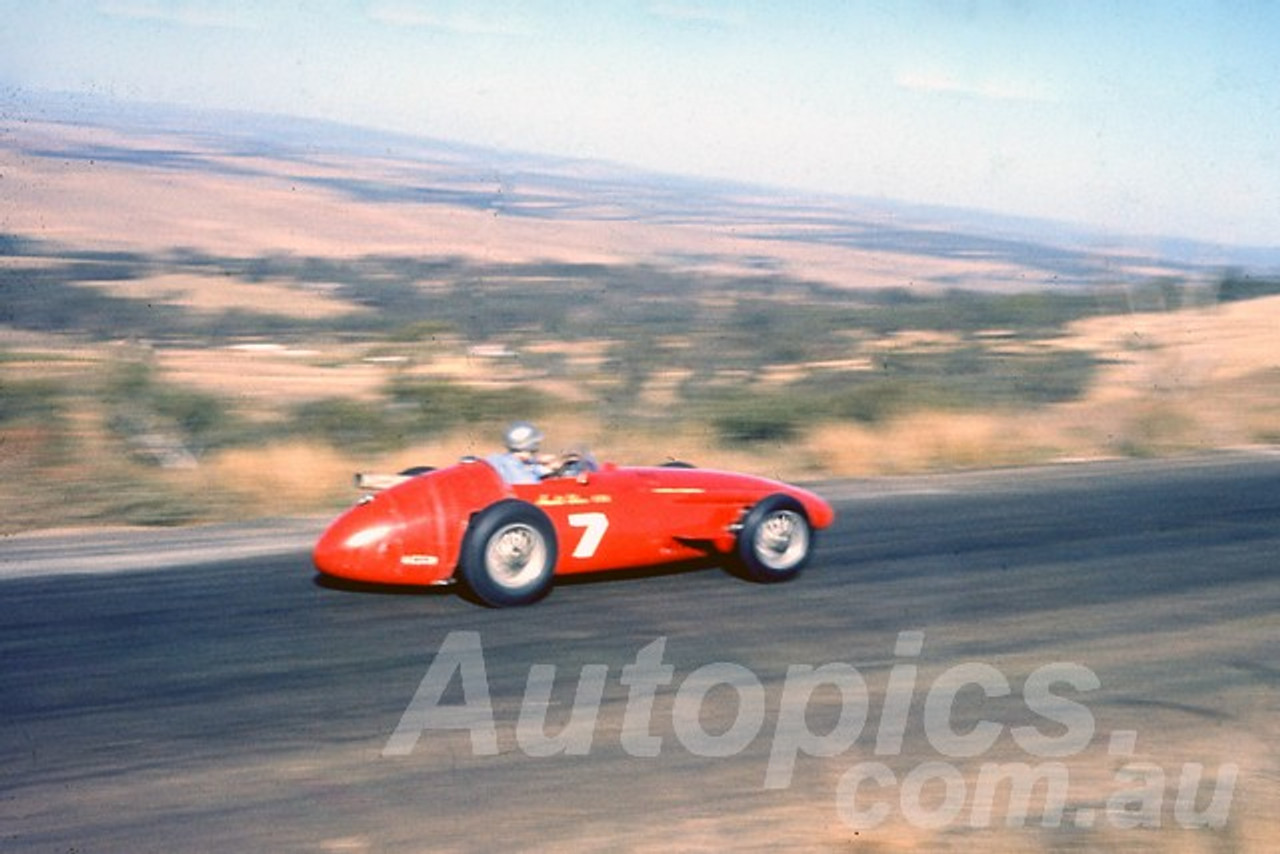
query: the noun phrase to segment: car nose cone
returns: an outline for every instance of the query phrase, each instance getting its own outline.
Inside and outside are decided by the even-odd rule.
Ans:
[[[388,570],[399,567],[403,544],[403,523],[395,503],[386,496],[381,496],[375,500],[355,506],[334,521],[322,535],[314,548],[313,561],[317,569],[323,574],[355,580],[373,580],[387,575]]]

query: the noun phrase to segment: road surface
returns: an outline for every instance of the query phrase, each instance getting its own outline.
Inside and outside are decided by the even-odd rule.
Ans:
[[[231,528],[8,538],[0,544],[0,852],[292,852],[797,850],[1274,851],[1280,846],[1280,456],[1250,452],[1172,462],[1094,464],[819,486],[841,513],[803,577],[782,586],[752,586],[709,566],[563,584],[533,608],[487,611],[445,590],[342,590],[317,583],[305,548],[322,523],[306,521]]]

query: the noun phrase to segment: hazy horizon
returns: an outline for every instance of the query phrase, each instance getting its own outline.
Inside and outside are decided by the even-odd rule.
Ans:
[[[776,226],[821,217],[829,228],[869,227],[866,240],[823,239],[813,234],[805,241],[891,249],[917,255],[948,243],[971,252],[1022,246],[1021,251],[1151,260],[1172,275],[1204,276],[1229,267],[1263,274],[1280,267],[1280,247],[1220,243],[1176,234],[1144,234],[1080,222],[984,209],[798,189],[748,181],[650,170],[615,161],[550,155],[402,131],[390,131],[345,121],[230,108],[197,108],[181,104],[126,100],[90,93],[28,91],[9,98],[9,118],[109,128],[144,139],[198,135],[203,141],[184,154],[167,150],[149,154],[146,146],[115,151],[94,144],[79,151],[74,143],[35,153],[45,157],[80,157],[101,163],[119,159],[141,166],[156,156],[155,164],[197,169],[206,144],[245,156],[257,147],[267,157],[300,157],[321,153],[400,158],[406,165],[417,158],[457,157],[457,174],[437,173],[430,180],[442,183],[432,189],[415,180],[398,189],[369,175],[366,191],[388,200],[448,202],[451,197],[471,208],[487,193],[480,185],[464,191],[449,188],[477,168],[487,174],[495,212],[546,217],[551,211],[536,212],[539,195],[549,188],[598,200],[600,212],[580,202],[556,215],[614,218],[622,210],[638,221],[693,217],[709,223]]]
[[[1071,223],[1127,235],[1169,236],[1236,246],[1280,246],[1280,174],[1274,142],[1280,135],[1280,66],[1272,47],[1280,33],[1280,8],[1268,4],[948,3],[721,3],[717,2],[503,3],[325,2],[299,7],[214,0],[121,0],[34,4],[0,0],[8,25],[0,36],[0,90],[12,97],[55,91],[205,109],[235,109],[304,117],[499,149],[613,163],[658,173]]]

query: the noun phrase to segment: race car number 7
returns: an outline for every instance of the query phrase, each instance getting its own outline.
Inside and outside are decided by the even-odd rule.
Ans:
[[[571,554],[573,558],[590,558],[595,554],[609,526],[609,519],[603,512],[586,512],[567,515],[568,526],[584,529],[582,536]]]

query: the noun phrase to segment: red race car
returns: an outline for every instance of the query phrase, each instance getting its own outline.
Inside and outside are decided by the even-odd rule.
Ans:
[[[812,492],[763,478],[673,464],[651,467],[598,466],[588,457],[575,457],[535,484],[510,484],[489,461],[469,458],[447,468],[411,470],[378,482],[368,476],[357,483],[372,491],[330,525],[314,548],[314,564],[323,575],[376,584],[433,585],[460,580],[479,601],[497,607],[531,603],[548,593],[554,576],[649,566],[721,555],[743,576],[759,582],[784,581],[796,575],[810,559],[815,531],[831,525],[835,513],[828,503]]]

